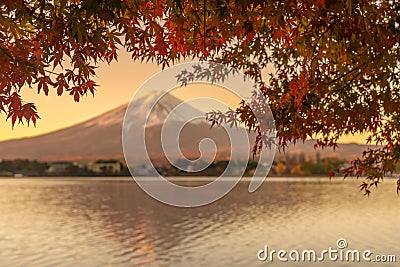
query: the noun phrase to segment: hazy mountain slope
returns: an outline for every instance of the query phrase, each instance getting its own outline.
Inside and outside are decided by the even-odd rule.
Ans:
[[[49,161],[64,160],[85,160],[114,158],[123,159],[121,140],[122,124],[127,106],[123,105],[85,122],[63,129],[36,137],[0,142],[0,159],[12,159],[19,158],[36,159]],[[227,135],[223,129],[218,127],[211,128],[207,122],[198,120],[190,123],[183,130],[179,141],[183,152],[188,157],[195,158],[199,156],[197,148],[200,140],[204,138],[212,138],[216,143],[218,148],[217,159],[225,159],[229,157],[230,143]],[[152,158],[158,161],[164,161],[160,139],[161,124],[175,106],[182,104],[180,100],[171,95],[166,95],[155,107],[149,118],[146,130],[146,138],[149,152]],[[133,131],[137,130],[136,126],[142,124],[145,108],[152,104],[157,94],[150,93],[132,103],[133,107],[132,111],[127,122]],[[320,150],[320,157],[336,157],[344,159],[352,159],[360,155],[368,146],[353,144],[341,144],[337,150]],[[307,158],[315,158],[314,141],[309,140],[303,143],[298,143],[294,146],[289,146],[286,150],[285,154],[295,154],[304,153]],[[185,121],[194,115],[202,114],[200,111],[184,103],[181,107],[182,111],[174,116],[173,120]],[[285,157],[284,153],[278,153],[276,157]],[[240,147],[240,151],[246,152],[244,147]],[[170,124],[166,129],[168,135],[168,127],[174,127]]]
[[[122,127],[127,105],[123,105],[85,122],[60,130],[36,137],[0,142],[0,159],[6,159],[25,158],[51,161],[60,160],[86,160],[110,158],[123,159],[121,142],[122,138]],[[193,159],[199,156],[197,146],[200,140],[207,137],[215,140],[218,148],[217,158],[220,159],[229,157],[229,138],[222,128],[214,127],[210,130],[210,125],[204,121],[197,120],[187,124],[181,134],[180,143],[183,153]],[[146,131],[146,138],[150,155],[157,159],[163,158],[160,138],[161,124],[173,108],[182,102],[171,95],[166,95],[154,108],[148,120]],[[143,111],[150,105],[158,94],[148,94],[131,104],[134,108],[127,121],[132,131],[138,130],[136,125],[142,125],[144,117]],[[202,115],[203,113],[189,105],[183,103],[180,108],[183,111],[173,116],[173,120],[185,121],[195,115]],[[168,126],[166,132],[168,137]]]

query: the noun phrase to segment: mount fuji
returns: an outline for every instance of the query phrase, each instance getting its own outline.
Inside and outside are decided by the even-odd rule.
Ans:
[[[70,127],[34,137],[13,140],[0,142],[0,159],[34,159],[48,161],[70,160],[79,161],[85,161],[99,159],[123,159],[122,140],[122,125],[128,105],[125,104],[94,118]],[[165,161],[161,141],[161,134],[162,124],[173,109],[179,105],[180,112],[174,112],[170,119],[177,121],[186,121],[194,116],[200,116],[204,113],[170,94],[165,94],[154,107],[147,120],[146,129],[146,146],[151,159],[161,163]],[[194,120],[185,125],[179,138],[179,142],[182,153],[189,158],[198,158],[200,154],[198,147],[199,142],[206,137],[213,140],[217,147],[216,160],[228,159],[230,155],[230,144],[229,137],[222,127],[210,127],[209,123],[204,120]],[[130,119],[125,122],[130,125],[132,131],[137,130],[135,127],[142,124],[145,117],[144,112],[160,94],[152,92],[142,96],[130,104],[130,113],[125,116]],[[168,137],[168,126],[165,130]],[[141,159],[137,158],[139,164]]]
[[[0,159],[33,159],[47,161],[58,161],[62,160],[79,161],[87,161],[99,159],[124,159],[122,145],[122,128],[125,114],[129,105],[125,104],[103,114],[78,124],[39,136],[0,142]],[[161,142],[161,134],[162,124],[166,118],[176,106],[180,105],[180,112],[173,114],[172,119],[178,121],[185,121],[196,115],[204,115],[204,113],[170,94],[165,94],[153,109],[146,124],[146,146],[151,159],[156,163],[166,163]],[[217,149],[215,160],[230,159],[230,139],[223,127],[210,127],[210,123],[204,120],[195,120],[186,124],[181,133],[179,140],[181,151],[186,157],[194,159],[200,156],[198,145],[203,138],[210,138],[215,142]],[[134,131],[137,125],[141,125],[145,117],[144,112],[160,94],[157,93],[147,93],[130,104],[129,120],[125,122]],[[357,158],[369,146],[352,143],[353,144],[339,144],[339,148],[335,151],[328,149],[319,151],[320,157],[335,157],[347,160]],[[303,154],[308,158],[315,158],[317,152],[314,148],[315,140],[306,140],[305,142],[290,146],[285,149],[285,153],[277,152],[276,157],[285,157],[285,154]],[[236,147],[247,156],[247,147]],[[250,145],[254,143],[254,136],[250,134]],[[137,155],[136,161],[140,164],[141,156]],[[167,126],[165,130],[167,137],[169,128]],[[167,146],[172,144],[162,144]]]

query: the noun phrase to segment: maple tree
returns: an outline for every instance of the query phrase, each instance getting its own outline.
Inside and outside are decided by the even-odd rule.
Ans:
[[[27,103],[21,99],[20,90],[26,86],[36,87],[39,93],[48,94],[49,90],[56,90],[58,94],[69,93],[76,102],[86,93],[94,93],[96,85],[93,79],[98,61],[110,62],[117,59],[118,49],[126,49],[132,56],[132,60],[152,60],[163,66],[188,58],[198,58],[223,63],[242,71],[256,82],[258,88],[267,98],[274,114],[280,148],[291,142],[301,141],[311,137],[317,139],[316,147],[337,147],[338,138],[345,134],[368,133],[368,142],[382,145],[376,149],[367,151],[359,158],[353,161],[351,167],[345,170],[345,175],[366,176],[361,188],[368,195],[371,187],[382,181],[384,174],[395,172],[400,160],[400,138],[399,41],[400,5],[398,1],[327,0],[273,1],[252,0],[192,1],[153,0],[147,1],[121,0],[4,0],[0,5],[0,110],[6,114],[13,124],[25,120],[35,123],[39,116],[33,103]],[[252,119],[248,105],[243,101],[236,111],[239,118],[250,128],[257,128],[257,122]],[[267,79],[260,73],[269,66],[273,71]]]

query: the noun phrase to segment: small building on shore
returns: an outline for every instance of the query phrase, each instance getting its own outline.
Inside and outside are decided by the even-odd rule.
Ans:
[[[75,165],[71,162],[67,161],[59,161],[57,162],[53,162],[49,163],[49,167],[46,172],[49,174],[57,175],[66,173],[70,168],[74,166]]]
[[[87,166],[88,170],[89,170],[95,173],[108,174],[117,174],[121,172],[122,166],[121,162],[120,162],[116,160],[97,160],[97,161],[89,163]]]

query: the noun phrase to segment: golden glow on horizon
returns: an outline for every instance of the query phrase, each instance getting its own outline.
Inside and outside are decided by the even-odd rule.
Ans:
[[[55,90],[51,90],[49,96],[45,96],[42,92],[39,96],[36,89],[24,88],[21,93],[25,101],[35,103],[41,118],[37,123],[36,127],[18,124],[13,130],[9,121],[5,122],[5,115],[0,113],[0,120],[3,125],[0,129],[0,141],[40,135],[67,127],[92,118],[119,106],[129,102],[136,90],[149,78],[162,69],[154,63],[141,63],[132,61],[129,54],[121,50],[119,61],[109,65],[105,64],[101,64],[97,70],[97,77],[96,81],[99,85],[94,98],[90,95],[83,97],[79,103],[75,103],[72,97],[66,92],[60,97],[56,95]],[[183,100],[195,97],[211,97],[224,102],[231,107],[235,107],[240,101],[238,97],[222,88],[214,85],[195,84],[173,90],[172,94]],[[366,136],[348,136],[342,138],[340,142],[347,143],[365,143]]]

